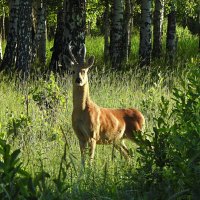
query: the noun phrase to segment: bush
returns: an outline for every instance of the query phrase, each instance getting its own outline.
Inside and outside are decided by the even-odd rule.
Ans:
[[[181,86],[173,88],[173,101],[174,107],[170,109],[169,103],[166,99],[162,98],[162,103],[159,105],[160,109],[160,115],[154,120],[155,124],[150,138],[144,132],[142,137],[137,137],[136,140],[141,144],[138,150],[140,156],[138,159],[139,166],[130,181],[135,190],[138,191],[138,195],[148,199],[176,199],[180,197],[182,199],[198,199],[200,192],[200,120],[200,73],[197,67],[193,67],[186,76],[187,78],[181,81]]]

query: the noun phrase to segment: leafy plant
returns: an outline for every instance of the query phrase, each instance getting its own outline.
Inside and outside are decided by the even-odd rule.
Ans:
[[[8,136],[12,135],[14,137],[19,136],[20,132],[24,129],[29,126],[30,122],[30,118],[23,114],[20,114],[19,117],[17,117],[13,114],[11,113],[9,117],[8,123],[6,127]]]
[[[161,105],[159,103],[159,116],[154,119],[154,123],[153,131],[149,140],[149,135],[143,133],[142,136],[137,135],[136,140],[140,146],[138,149],[139,154],[141,155],[138,159],[139,166],[137,170],[137,180],[134,180],[133,184],[140,182],[143,186],[144,193],[148,194],[152,199],[163,199],[167,197],[173,199],[180,197],[196,199],[200,194],[199,190],[200,186],[200,109],[200,79],[199,81],[200,74],[198,68],[194,67],[187,75],[187,82],[183,80],[181,82],[181,86],[173,88],[173,96],[174,106],[171,110],[169,106],[169,101],[162,97]],[[137,187],[140,192],[142,189]]]
[[[29,196],[31,192],[30,188],[29,188],[31,181],[30,175],[22,168],[22,161],[21,163],[19,158],[20,152],[20,150],[18,149],[12,152],[11,151],[11,145],[7,144],[5,140],[0,140],[0,199],[23,199]]]
[[[61,94],[60,89],[55,79],[55,76],[51,73],[48,81],[41,80],[41,84],[38,85],[30,90],[30,93],[33,99],[41,108],[52,109],[57,106],[65,104],[65,99],[63,95]]]

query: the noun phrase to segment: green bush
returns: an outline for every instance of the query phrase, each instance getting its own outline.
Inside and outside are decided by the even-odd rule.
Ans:
[[[163,97],[160,105],[158,105],[160,109],[160,115],[154,119],[154,123],[153,131],[150,138],[144,132],[142,137],[137,136],[136,140],[141,144],[138,150],[140,156],[137,161],[139,165],[131,180],[133,186],[143,198],[152,199],[198,199],[200,192],[200,120],[200,72],[198,67],[193,67],[186,75],[186,79],[181,81],[181,86],[173,88],[173,97],[174,105],[170,110],[169,101],[164,98]]]

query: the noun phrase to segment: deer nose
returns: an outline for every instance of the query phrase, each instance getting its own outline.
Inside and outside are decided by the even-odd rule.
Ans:
[[[81,82],[81,78],[79,76],[75,81],[75,83],[80,84]]]

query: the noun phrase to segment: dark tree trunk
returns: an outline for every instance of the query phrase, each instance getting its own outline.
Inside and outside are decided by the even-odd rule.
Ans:
[[[103,17],[104,21],[103,25],[104,27],[104,62],[107,63],[108,63],[109,59],[109,47],[110,43],[109,45],[110,28],[110,15],[109,4],[109,0],[104,0],[105,9],[104,14],[104,19]]]
[[[125,0],[125,10],[124,27],[124,44],[125,42],[124,49],[124,57],[126,61],[127,63],[129,58],[131,47],[131,37],[132,21],[132,14],[133,10],[132,8],[133,6],[131,0]]]
[[[60,72],[59,65],[61,68],[61,58],[62,54],[63,40],[64,21],[63,20],[63,10],[60,10],[57,15],[57,26],[55,35],[54,40],[54,44],[52,50],[51,48],[52,54],[51,60],[50,62],[49,69],[54,72]]]
[[[0,70],[8,70],[10,71],[15,65],[17,49],[17,28],[18,18],[19,4],[19,0],[11,0],[10,3],[9,28],[7,40],[7,43],[4,55],[0,68]]]
[[[159,58],[161,56],[162,48],[162,35],[163,27],[164,9],[164,0],[155,0],[155,6],[153,22],[153,44],[152,57],[155,58]]]
[[[0,30],[2,41],[6,40],[5,39],[5,28],[6,30],[5,23],[5,9],[3,6],[2,11],[2,16],[0,18]]]
[[[3,55],[2,50],[2,35],[0,31],[0,65],[2,60]]]
[[[175,57],[176,51],[176,14],[175,5],[171,3],[170,5],[170,9],[171,9],[169,14],[168,15],[168,20],[167,31],[166,48],[166,58],[168,62],[173,63]]]
[[[151,62],[151,0],[141,0],[141,17],[140,34],[140,43],[139,52],[140,66],[143,67],[149,67]]]
[[[71,45],[75,48],[73,48],[73,53],[75,57],[81,60],[83,59],[83,54],[79,51],[83,46],[84,43],[85,45],[86,22],[86,1],[84,0],[65,0],[64,3],[64,23],[63,42],[63,55],[65,55],[69,58],[70,58],[68,50],[68,45],[71,41]],[[64,62],[63,64],[63,68],[67,69],[68,66],[64,66]]]
[[[30,64],[32,52],[32,0],[20,0],[19,14],[18,29],[18,38],[17,36],[18,42],[17,53],[16,68],[17,70],[22,72],[23,78],[27,78],[30,68]]]
[[[121,69],[123,60],[124,62],[123,51],[123,46],[124,48],[123,39],[123,5],[122,0],[113,0],[112,7],[112,17],[111,24],[110,43],[110,57],[113,69]]]

